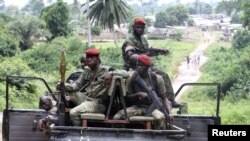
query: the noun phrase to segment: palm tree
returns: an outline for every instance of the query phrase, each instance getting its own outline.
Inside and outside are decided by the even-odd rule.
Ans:
[[[120,24],[124,22],[127,22],[130,18],[132,9],[127,3],[122,0],[96,0],[98,1],[92,0],[88,0],[94,4],[90,5],[90,10],[88,16],[91,22],[96,24],[99,25],[105,29],[107,28],[111,31],[113,31],[114,38],[115,42],[115,45],[118,46],[116,35],[114,29],[114,24],[117,24],[119,28],[120,26]],[[87,12],[85,9],[85,13]]]

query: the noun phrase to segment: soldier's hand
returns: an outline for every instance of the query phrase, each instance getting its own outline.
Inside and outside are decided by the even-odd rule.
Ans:
[[[59,81],[56,85],[56,90],[60,90],[61,88],[61,83]]]
[[[170,53],[168,49],[167,49],[161,49],[161,53],[165,55],[171,54]]]
[[[143,100],[144,101],[149,100],[148,94],[145,92],[139,92],[137,93],[139,97],[139,100]]]
[[[41,131],[43,130],[45,126],[44,121],[45,120],[41,119],[37,121],[37,128],[40,132]]]
[[[104,85],[105,87],[109,87],[111,85],[113,73],[109,71],[110,72],[106,72],[104,76]]]

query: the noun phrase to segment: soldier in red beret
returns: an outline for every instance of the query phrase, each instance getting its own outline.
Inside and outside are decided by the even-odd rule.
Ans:
[[[106,111],[106,107],[108,98],[108,95],[104,94],[107,88],[103,85],[105,76],[106,73],[112,70],[114,70],[107,66],[101,65],[101,59],[99,58],[100,52],[99,50],[92,48],[87,50],[86,49],[82,64],[84,66],[83,71],[78,79],[72,83],[66,83],[65,86],[65,90],[70,93],[78,91],[81,91],[75,95],[75,101],[77,106],[71,109],[70,110],[70,118],[74,126],[79,126],[81,125],[81,121],[80,114],[85,113],[103,113]]]
[[[166,49],[162,49],[150,47],[149,46],[147,39],[143,36],[146,24],[146,23],[143,18],[139,17],[138,17],[134,19],[132,27],[133,30],[131,34],[126,38],[122,46],[122,54],[124,62],[124,68],[125,70],[129,70],[131,68],[129,60],[131,55],[136,54],[146,54],[151,57],[154,56],[161,55],[165,55],[169,54],[169,51]],[[166,94],[168,98],[171,102],[173,107],[179,107],[182,105],[175,101],[175,97],[171,81],[167,73],[163,71],[156,68],[157,67],[152,67],[151,70],[158,74],[162,76],[167,90]]]
[[[137,63],[136,72],[126,81],[127,89],[127,94],[125,98],[127,106],[129,106],[127,109],[127,114],[129,117],[134,116],[152,116],[156,119],[158,128],[160,129],[164,129],[165,125],[165,121],[164,123],[165,117],[164,115],[160,110],[156,109],[148,110],[152,104],[152,102],[149,97],[147,92],[143,89],[136,83],[134,79],[134,75],[139,75],[144,81],[147,85],[148,88],[156,92],[156,93],[161,99],[163,105],[170,115],[172,118],[171,113],[171,104],[168,100],[166,96],[166,90],[164,84],[163,78],[155,73],[149,70],[152,65],[152,61],[151,60],[148,56],[144,54],[140,54],[137,58]],[[125,117],[124,110],[122,110],[115,114],[114,119],[121,119]],[[168,120],[170,119],[165,119]]]

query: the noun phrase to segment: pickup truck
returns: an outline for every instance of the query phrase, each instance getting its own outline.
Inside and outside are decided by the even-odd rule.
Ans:
[[[208,125],[217,125],[221,123],[221,120],[219,115],[220,97],[221,88],[219,83],[187,83],[182,85],[176,93],[176,95],[180,92],[183,87],[192,85],[193,86],[214,86],[217,88],[216,115],[189,115],[187,112],[187,105],[179,108],[173,119],[173,125],[170,127],[160,131],[153,126],[154,119],[151,117],[132,117],[122,120],[116,120],[112,119],[113,110],[118,108],[116,107],[126,108],[123,97],[124,95],[124,90],[122,87],[124,82],[119,77],[113,79],[111,85],[114,85],[108,93],[110,97],[107,111],[105,115],[96,113],[82,114],[82,127],[76,127],[70,126],[67,122],[67,113],[63,112],[59,112],[58,114],[60,122],[58,126],[50,126],[50,128],[42,131],[37,130],[36,122],[41,118],[45,117],[47,114],[44,110],[36,108],[32,109],[16,109],[12,103],[10,108],[10,100],[11,96],[10,91],[11,85],[10,81],[16,79],[26,81],[40,81],[44,84],[48,91],[57,103],[61,103],[61,95],[57,92],[53,92],[46,81],[42,78],[36,77],[10,76],[6,76],[6,106],[4,110],[2,129],[3,133],[2,137],[3,141],[108,141],[112,140],[127,141],[129,140],[134,141],[151,141],[155,140],[160,141],[207,141],[207,135]]]

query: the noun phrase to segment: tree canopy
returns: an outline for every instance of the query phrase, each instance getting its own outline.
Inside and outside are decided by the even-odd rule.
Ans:
[[[71,31],[68,24],[69,22],[69,10],[68,5],[61,0],[58,0],[57,2],[45,8],[42,12],[41,17],[46,23],[46,27],[48,28],[52,35],[51,39],[53,39],[56,37],[61,36],[65,36],[69,35]]]
[[[129,20],[131,15],[132,8],[126,3],[122,0],[98,0],[90,6],[90,11],[88,16],[91,20],[93,24],[94,22],[98,25],[100,25],[104,28],[109,28],[107,29],[113,30],[114,28],[114,24],[118,24],[116,25],[120,26],[120,24]]]

